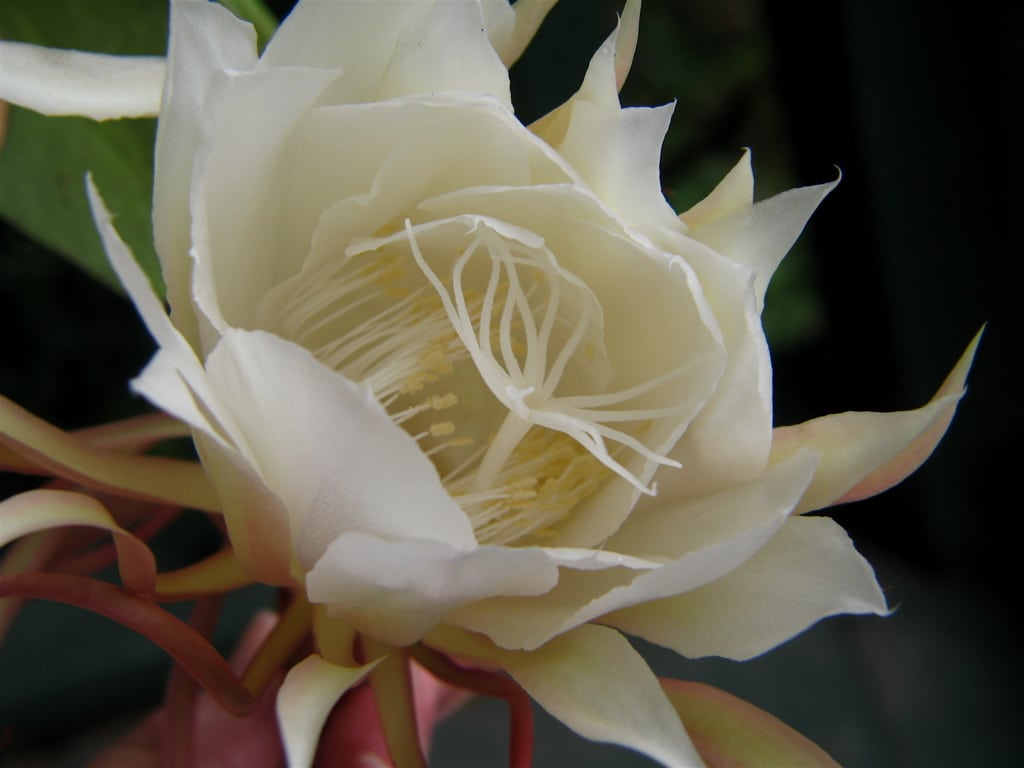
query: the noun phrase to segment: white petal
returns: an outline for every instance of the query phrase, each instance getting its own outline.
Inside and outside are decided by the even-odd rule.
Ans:
[[[448,91],[486,93],[500,98],[510,107],[507,73],[488,38],[483,14],[478,3],[376,2],[300,2],[274,36],[260,60],[260,70],[289,66],[336,68],[344,73],[324,95],[324,104],[371,102],[387,96]]]
[[[190,236],[189,191],[195,155],[202,135],[202,111],[213,72],[223,69],[248,70],[256,63],[256,36],[251,25],[241,21],[219,4],[208,2],[172,2],[171,7],[168,70],[156,140],[153,215],[154,239],[168,289],[168,298],[176,325],[194,345],[198,342],[198,334],[190,290],[191,260],[189,256]]]
[[[277,719],[290,768],[305,768],[312,765],[315,755],[321,730],[335,704],[345,692],[357,684],[378,664],[380,660],[358,667],[350,668],[332,664],[317,655],[311,655],[290,669],[278,693],[276,704]]]
[[[112,218],[92,180],[91,176],[87,176],[87,194],[93,216],[109,261],[140,315],[147,328],[160,347],[159,360],[151,372],[150,380],[155,379],[158,371],[163,373],[162,380],[182,378],[194,391],[207,400],[211,399],[205,384],[205,374],[191,347],[170,321],[148,278],[142,271],[130,251],[113,226]],[[178,408],[171,411],[174,415],[184,419],[194,426],[207,425],[205,418],[187,404],[187,398],[183,397],[179,381],[168,384],[171,391],[170,400],[178,404]]]
[[[455,631],[441,631],[427,640],[449,654],[503,667],[541,707],[574,731],[588,739],[622,745],[675,768],[703,765],[673,708],[653,673],[642,658],[619,633],[604,627],[588,625],[576,629],[531,652],[502,651],[475,637]]]
[[[698,228],[736,212],[750,208],[753,203],[754,183],[750,159],[750,151],[745,149],[741,158],[709,195],[679,216],[690,228]]]
[[[822,462],[797,511],[804,512],[868,497],[895,485],[919,467],[933,451],[949,426],[959,401],[965,392],[965,383],[981,335],[980,331],[969,345],[954,368],[928,404],[915,410],[885,413],[871,412],[848,412],[820,417],[798,425],[778,428],[774,431],[771,460],[776,461],[801,448],[809,447],[821,454]]]
[[[158,115],[165,72],[165,60],[161,57],[137,56],[118,56],[79,51],[54,49],[24,43],[5,41],[0,43],[0,99],[48,115],[78,115],[100,120],[133,117],[152,117]]]
[[[711,396],[670,453],[670,457],[681,464],[681,468],[662,467],[656,476],[658,495],[639,499],[636,514],[643,515],[643,510],[706,494],[749,481],[758,476],[767,464],[772,438],[772,407],[771,362],[753,292],[753,273],[749,268],[733,262],[690,238],[674,233],[662,233],[665,249],[681,255],[697,275],[706,299],[713,309],[728,354],[723,374]]]
[[[507,0],[481,0],[487,22],[487,31],[492,43],[506,67],[510,67],[517,61],[531,41],[546,15],[556,4],[557,0],[520,0],[510,7]]]
[[[295,551],[304,568],[310,569],[332,540],[344,532],[361,532],[389,538],[423,538],[463,548],[476,544],[469,521],[440,484],[436,470],[409,435],[394,424],[372,394],[319,363],[307,350],[267,333],[229,330],[207,360],[208,374],[222,404],[242,430],[251,461],[270,489],[281,499],[291,519]]]
[[[617,563],[607,555],[603,571],[578,573],[561,570],[558,586],[544,596],[528,599],[492,599],[452,612],[448,621],[486,635],[501,647],[534,649],[556,635],[617,609],[698,589],[736,569],[757,552],[783,524],[813,474],[816,457],[808,450],[770,471],[753,483],[686,504],[632,516],[607,545],[609,552],[627,552],[659,566],[638,568],[644,561],[630,556]]]
[[[284,149],[296,124],[338,72],[290,68],[246,73],[214,72],[202,119],[208,134],[198,151],[190,196],[193,217],[191,237],[194,263],[193,290],[197,306],[218,332],[227,327],[253,327],[260,300],[272,286],[298,268],[305,253],[282,253],[278,237],[288,214],[288,202],[279,180]],[[203,339],[208,349],[215,339]]]
[[[752,658],[789,639],[824,617],[837,614],[887,614],[886,602],[869,564],[859,555],[843,529],[829,518],[792,517],[754,557],[725,577],[688,594],[639,605],[605,616],[602,621],[692,658],[712,655],[741,660]]]
[[[756,275],[755,286],[758,312],[762,311],[765,291],[771,276],[802,231],[806,223],[822,200],[840,182],[838,177],[834,182],[789,190],[691,230],[690,235],[713,248],[734,261],[750,267]]]
[[[498,595],[536,595],[548,591],[557,581],[557,570],[541,550],[486,546],[460,549],[443,542],[411,538],[391,541],[358,533],[345,533],[333,540],[326,551],[307,576],[307,593],[311,601],[328,605],[330,611],[342,616],[358,630],[390,645],[401,646],[416,642],[451,610],[463,604]]]
[[[490,42],[479,3],[437,2],[428,14],[413,21],[400,35],[382,78],[377,98],[386,99],[409,95],[442,92],[463,92],[493,96],[512,110],[507,71]]]
[[[615,212],[627,226],[639,229],[655,226],[682,231],[683,227],[662,193],[660,174],[660,156],[662,143],[675,107],[671,104],[655,108],[609,109],[603,105],[581,100],[574,104],[570,123],[564,139],[556,148],[571,163],[598,197]]]

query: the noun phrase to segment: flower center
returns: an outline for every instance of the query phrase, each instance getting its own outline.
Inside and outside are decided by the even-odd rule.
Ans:
[[[468,515],[480,543],[529,543],[553,536],[560,521],[617,475],[651,493],[621,461],[631,451],[655,463],[673,463],[648,448],[638,439],[646,424],[673,409],[628,407],[628,403],[683,373],[679,370],[625,391],[605,392],[611,373],[604,346],[600,303],[577,277],[561,269],[542,245],[509,238],[483,225],[453,232],[442,227],[415,234],[408,222],[404,231],[349,249],[346,255],[304,270],[270,294],[262,309],[270,329],[310,349],[319,360],[351,379],[369,387],[395,423],[405,428],[434,463],[448,491]],[[562,388],[598,394],[560,396]]]

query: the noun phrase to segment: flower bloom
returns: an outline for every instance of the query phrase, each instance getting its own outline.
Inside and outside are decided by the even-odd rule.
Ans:
[[[259,58],[251,28],[214,3],[175,0],[157,140],[154,231],[171,307],[170,320],[119,238],[95,188],[89,194],[109,257],[161,348],[134,386],[157,406],[188,423],[220,502],[235,555],[251,577],[274,585],[298,585],[333,618],[387,647],[418,643],[504,668],[547,709],[587,737],[631,746],[671,765],[698,761],[662,689],[619,631],[637,635],[689,656],[754,657],[830,614],[887,612],[874,572],[831,519],[794,515],[880,491],[915,469],[939,440],[962,392],[970,351],[931,403],[915,412],[842,415],[772,431],[770,360],[759,320],[768,279],[833,183],[796,189],[756,204],[747,154],[703,203],[677,217],[661,195],[657,160],[673,107],[621,109],[617,96],[635,46],[639,3],[628,2],[618,28],[594,56],[580,89],[568,102],[529,127],[515,118],[506,68],[528,42],[545,6],[526,2],[300,2]],[[306,754],[322,719],[297,724],[289,712],[310,706],[285,682],[281,709],[292,757]],[[334,697],[362,675],[334,668]],[[302,691],[312,690],[307,667],[289,678]]]

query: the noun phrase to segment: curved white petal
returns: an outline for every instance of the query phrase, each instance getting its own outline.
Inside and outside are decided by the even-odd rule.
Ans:
[[[713,248],[732,260],[751,268],[755,274],[755,291],[758,312],[762,311],[765,292],[771,276],[802,231],[806,223],[822,200],[840,182],[838,177],[835,181],[819,185],[796,188],[786,191],[748,207],[742,207],[730,214],[691,229],[689,235]]]
[[[745,149],[740,159],[736,164],[718,184],[711,193],[685,212],[679,216],[689,228],[699,228],[736,212],[747,209],[753,204],[754,184],[749,149]]]
[[[307,768],[313,763],[321,730],[333,707],[345,692],[360,682],[379,663],[380,659],[362,666],[352,668],[335,665],[316,655],[311,655],[290,669],[278,693],[276,703],[277,718],[289,768]]]
[[[500,666],[519,683],[540,706],[580,735],[594,741],[618,744],[637,751],[673,768],[704,766],[658,681],[644,660],[617,631],[587,624],[555,639],[538,649],[530,652],[507,651],[495,648],[477,637],[444,628],[427,639],[428,643],[457,656]]]
[[[656,476],[658,496],[640,498],[635,514],[642,515],[644,510],[703,495],[757,478],[767,464],[772,437],[772,402],[771,361],[754,295],[752,271],[747,267],[731,261],[697,241],[675,233],[661,233],[665,249],[680,254],[695,272],[707,301],[713,309],[727,353],[724,371],[711,396],[669,454],[682,468],[662,467]]]
[[[512,110],[507,69],[501,61],[488,38],[484,16],[478,3],[437,2],[428,14],[415,20],[400,34],[382,78],[377,96],[380,100],[408,95],[437,92],[463,92],[493,96]]]
[[[885,413],[873,412],[848,412],[823,416],[798,425],[778,428],[774,431],[771,462],[777,461],[807,446],[820,453],[823,461],[796,511],[803,512],[869,497],[897,484],[919,467],[933,451],[949,426],[959,401],[965,392],[965,384],[981,335],[980,331],[968,346],[958,362],[929,403],[915,410]]]
[[[636,37],[640,3],[629,3],[615,30],[593,56],[580,89],[567,103],[533,125],[531,129],[558,151],[593,191],[628,227],[638,229],[657,227],[681,232],[686,229],[664,198],[660,178],[660,151],[675,106],[621,109],[617,94],[629,66]]]
[[[501,98],[511,109],[507,73],[488,37],[484,16],[478,3],[418,2],[300,2],[277,31],[260,60],[258,69],[265,70],[294,66],[338,69],[344,74],[324,94],[323,104],[370,102],[399,95],[447,91],[485,93]]]
[[[252,328],[261,297],[275,284],[297,268],[304,253],[282,253],[277,235],[288,213],[288,203],[278,181],[286,142],[300,119],[338,72],[328,70],[284,68],[267,72],[214,72],[203,118],[208,133],[198,150],[190,195],[192,215],[193,296],[200,311],[218,332],[229,326]],[[216,343],[216,335],[203,339],[205,352]]]
[[[77,115],[99,120],[133,117],[153,117],[159,113],[161,96],[165,73],[165,60],[161,57],[112,55],[70,50],[53,49],[25,43],[2,41],[0,45],[0,99],[48,115]]]
[[[169,302],[176,325],[194,345],[198,345],[198,334],[190,287],[191,270],[189,193],[196,151],[201,140],[203,107],[213,73],[222,69],[249,70],[256,64],[256,35],[251,25],[241,21],[220,4],[208,2],[171,2],[168,76],[164,90],[156,141],[153,211],[154,240],[161,263]]]
[[[767,651],[794,636],[824,617],[841,613],[885,615],[889,609],[869,563],[855,550],[844,530],[829,518],[791,517],[762,549],[734,572],[693,592],[628,608],[602,617],[602,622],[671,649],[688,657],[719,656],[740,660],[751,658]]]
[[[810,480],[817,458],[806,450],[747,485],[678,506],[632,516],[610,541],[603,562],[587,565],[600,572],[575,573],[576,565],[562,560],[558,586],[540,597],[526,599],[496,598],[453,611],[447,621],[486,635],[501,647],[533,650],[560,633],[624,607],[692,591],[726,575],[756,553],[784,523]],[[612,556],[617,552],[632,554],[617,561]]]
[[[495,49],[506,67],[510,67],[517,61],[533,38],[547,14],[554,6],[558,0],[519,0],[510,7],[507,0],[482,0],[488,34]]]
[[[333,540],[307,576],[307,594],[311,601],[326,604],[331,612],[342,616],[358,630],[390,645],[401,646],[415,642],[436,625],[450,610],[466,603],[499,595],[538,595],[550,589],[558,581],[557,569],[541,550],[488,546],[460,549],[440,541],[413,538],[390,540],[359,533],[344,533]]]
[[[253,466],[289,512],[297,560],[309,570],[332,541],[343,532],[361,532],[388,538],[426,539],[465,549],[476,544],[469,521],[444,489],[434,467],[413,439],[393,422],[371,393],[318,362],[307,350],[270,334],[230,329],[206,361],[209,380],[224,409],[239,426]]]

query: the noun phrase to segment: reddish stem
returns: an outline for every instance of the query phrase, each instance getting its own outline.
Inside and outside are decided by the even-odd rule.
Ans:
[[[225,660],[205,638],[188,625],[156,605],[109,583],[70,574],[30,573],[0,578],[0,597],[14,597],[44,599],[80,607],[111,619],[146,637],[164,650],[198,682],[222,708],[237,716],[245,715],[255,706],[255,700]]]
[[[112,544],[106,544],[86,551],[87,547],[81,551],[67,555],[53,562],[51,570],[63,573],[86,574],[94,573],[116,564],[118,557],[116,547]],[[181,511],[181,507],[159,506],[137,527],[128,531],[142,542],[148,542],[175,520]]]
[[[453,685],[467,689],[479,694],[505,699],[509,705],[510,721],[510,768],[529,768],[532,764],[532,753],[534,740],[533,725],[533,715],[529,697],[521,687],[504,674],[477,669],[465,668],[453,662],[446,656],[423,645],[419,644],[410,648],[410,655],[434,676]]]
[[[195,680],[178,664],[172,664],[164,701],[164,718],[161,729],[160,768],[188,768],[193,764],[194,742],[195,708],[198,699],[199,687]],[[223,602],[222,596],[214,595],[199,600],[194,608],[188,624],[203,637],[212,636]]]

